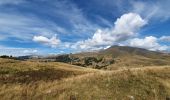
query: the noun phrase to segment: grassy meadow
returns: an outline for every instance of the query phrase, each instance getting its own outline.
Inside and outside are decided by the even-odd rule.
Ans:
[[[0,99],[3,100],[165,100],[170,98],[170,66],[155,66],[135,68],[127,68],[116,70],[109,71],[107,70],[100,70],[87,68],[56,62],[50,62],[28,61],[23,61],[8,59],[0,59]]]

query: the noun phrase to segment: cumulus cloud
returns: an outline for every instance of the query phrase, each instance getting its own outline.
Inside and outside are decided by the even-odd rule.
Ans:
[[[135,13],[130,13],[122,15],[120,18],[119,17],[115,23],[115,28],[113,30],[113,34],[117,39],[117,41],[124,40],[128,39],[128,38],[133,36],[137,34],[137,31],[139,31],[139,29],[143,26],[147,24],[146,20],[142,19],[140,15]]]
[[[160,39],[161,41],[170,42],[170,36],[164,36],[160,37]]]
[[[149,37],[146,37],[142,39],[138,38],[136,38],[129,40],[128,46],[129,45],[130,46],[143,48],[154,51],[163,51],[168,49],[168,46],[164,45],[160,45],[158,42],[159,39],[155,37],[151,36],[147,36]]]
[[[128,39],[135,36],[140,28],[146,24],[148,23],[137,14],[135,13],[128,13],[123,15],[119,18],[118,18],[114,24],[115,26],[110,29],[98,29],[91,38],[88,39],[83,41],[78,41],[75,45],[71,46],[74,48],[87,49],[95,49],[103,47],[104,48],[115,43],[127,40]]]
[[[55,36],[54,36],[50,38],[40,35],[41,36],[35,36],[33,37],[33,41],[46,45],[53,47],[57,47],[57,46],[61,48],[70,48],[75,49],[79,51],[85,50],[94,50],[105,49],[111,46],[111,45],[118,44],[126,45],[136,47],[144,48],[149,50],[158,51],[163,51],[169,49],[169,47],[168,46],[159,44],[159,42],[160,40],[169,41],[169,36],[164,36],[160,38],[157,38],[153,36],[148,36],[144,38],[136,38],[141,27],[142,27],[147,24],[147,21],[144,19],[139,15],[135,13],[128,13],[123,15],[115,21],[114,25],[115,26],[110,29],[106,28],[107,29],[99,29],[94,33],[92,37],[85,40],[79,41],[75,43],[63,42],[61,43],[60,39],[59,39]]]
[[[60,42],[60,38],[59,40],[56,35],[54,36],[50,38],[49,38],[42,36],[35,36],[33,37],[33,41],[46,45],[50,46],[54,48],[59,45],[61,41]]]

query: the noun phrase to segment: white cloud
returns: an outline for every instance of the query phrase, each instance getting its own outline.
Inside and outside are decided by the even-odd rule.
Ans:
[[[42,8],[46,10],[41,10],[34,7],[37,4],[32,4],[35,2],[30,2],[26,0],[0,0],[1,3],[5,4],[9,3],[22,1],[24,2],[28,2],[28,5],[22,5],[24,8],[25,6],[35,11],[31,13],[27,12],[23,12],[17,10],[19,9],[12,9],[13,7],[9,9],[8,7],[4,6],[1,7],[0,12],[0,35],[5,38],[0,38],[1,40],[4,39],[12,37],[21,40],[26,41],[30,41],[35,34],[36,32],[37,34],[35,35],[40,35],[48,37],[49,37],[55,34],[48,34],[51,33],[59,33],[59,35],[65,33],[63,34],[75,35],[80,39],[89,36],[89,34],[94,32],[97,28],[101,27],[94,23],[84,16],[83,12],[74,3],[70,1],[55,0],[54,2],[50,2],[46,0],[41,0],[38,2],[48,3],[48,6],[44,6],[46,7]],[[45,17],[39,16],[36,15],[38,14],[34,12],[39,12],[46,15],[47,16],[57,18],[54,20],[53,18],[49,18],[43,19]],[[63,24],[68,24],[65,26],[63,28]],[[60,19],[61,20],[63,21],[61,23]]]
[[[160,39],[161,41],[170,42],[170,36],[164,36],[160,37]]]
[[[18,39],[25,40],[31,40],[34,35],[33,33],[38,33],[38,35],[51,36],[55,34],[49,34],[52,33],[56,33],[54,32],[62,33],[66,33],[67,31],[63,28],[52,22],[47,20],[42,20],[38,18],[33,15],[29,15],[25,16],[18,13],[12,13],[12,12],[9,14],[1,12],[0,15],[0,30],[1,34],[0,35],[5,38],[1,38],[4,39],[11,37],[14,37]],[[13,20],[14,19],[16,20]]]
[[[53,11],[49,11],[56,16],[60,18],[66,22],[67,22],[67,24],[71,26],[71,30],[69,30],[72,35],[75,35],[79,37],[79,38],[83,38],[88,36],[98,28],[100,28],[100,26],[95,23],[87,18],[83,11],[74,3],[69,0],[55,0],[58,2],[52,2],[52,6],[53,5],[55,4],[55,8],[57,8],[52,10]],[[82,35],[83,34],[85,35]]]
[[[97,16],[97,18],[99,21],[99,23],[101,23],[109,27],[113,27],[112,23],[106,19],[100,16]]]
[[[120,18],[119,17],[115,23],[115,27],[113,31],[113,35],[117,35],[115,36],[118,37],[118,40],[123,40],[127,39],[132,36],[136,35],[139,30],[142,26],[146,25],[148,23],[143,19],[142,19],[140,15],[135,13],[130,13],[122,15]]]
[[[135,47],[145,48],[146,49],[155,51],[159,50],[157,51],[163,51],[168,49],[168,46],[164,45],[160,45],[158,42],[158,38],[151,36],[147,36],[149,37],[142,38],[144,39],[136,38],[129,40],[129,43],[127,45]]]
[[[145,16],[145,18],[149,19],[147,20],[154,19],[160,19],[158,20],[162,21],[166,20],[170,18],[170,11],[169,13],[170,9],[169,7],[170,1],[168,0],[162,0],[164,1],[160,0],[155,1],[154,2],[152,1],[131,1],[132,7],[131,11],[138,13],[141,15]]]
[[[35,36],[33,37],[33,41],[47,45],[53,47],[53,48],[58,46],[59,45],[61,41],[55,36],[57,35],[54,36],[50,38],[49,38],[42,36]]]
[[[113,45],[115,43],[127,40],[128,39],[137,35],[137,31],[143,26],[147,23],[144,19],[141,18],[138,14],[134,13],[128,13],[121,16],[121,17],[116,20],[115,25],[113,28],[109,29],[102,29],[104,30],[99,29],[96,31],[92,37],[88,39],[83,41],[78,41],[74,46],[73,44],[72,48],[88,49],[95,49],[103,47],[104,48],[108,46],[109,45]]]

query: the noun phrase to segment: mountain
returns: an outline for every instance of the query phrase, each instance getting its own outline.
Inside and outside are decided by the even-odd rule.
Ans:
[[[170,56],[169,54],[156,51],[150,51],[145,49],[132,47],[124,46],[113,46],[107,49],[94,52],[83,52],[75,54],[70,54],[60,55],[47,58],[50,59],[55,59],[55,61],[60,62],[68,63],[85,67],[89,67],[99,69],[117,69],[127,67],[137,67],[152,66],[157,65],[155,66],[170,65]]]
[[[132,47],[124,46],[113,46],[105,50],[100,51],[99,54],[100,55],[102,55],[106,57],[112,57],[115,61],[115,63],[108,66],[106,67],[110,69],[115,69],[122,67],[139,67],[150,66],[159,65],[157,66],[164,65],[170,65],[169,59],[170,61],[170,56],[169,54],[156,51],[150,51],[145,49]]]

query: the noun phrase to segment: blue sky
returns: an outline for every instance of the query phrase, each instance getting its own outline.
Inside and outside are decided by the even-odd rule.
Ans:
[[[90,51],[108,48],[113,45],[130,46],[144,48],[149,50],[158,51],[170,51],[170,6],[169,8],[170,2],[169,0],[0,0],[0,55],[4,54],[17,56],[35,54],[46,55],[51,54],[55,54],[86,51]]]

